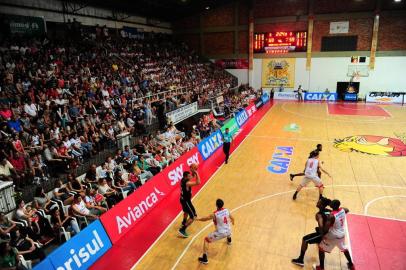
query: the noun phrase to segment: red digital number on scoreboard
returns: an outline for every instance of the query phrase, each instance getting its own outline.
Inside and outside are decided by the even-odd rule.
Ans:
[[[280,31],[279,32],[257,33],[254,36],[254,53],[273,53],[295,52],[306,51],[307,41],[307,32],[289,31],[290,32]]]

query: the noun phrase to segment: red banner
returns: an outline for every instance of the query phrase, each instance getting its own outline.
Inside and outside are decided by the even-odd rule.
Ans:
[[[215,63],[216,65],[225,69],[248,69],[249,65],[248,64],[248,59],[219,59],[215,61]]]
[[[101,216],[101,221],[113,244],[115,243],[124,235],[129,231],[158,204],[162,201],[171,190],[170,186],[167,183],[164,178],[155,179],[152,181],[150,180],[132,194]]]
[[[257,110],[256,106],[254,105],[256,104],[252,104],[247,107],[246,108],[247,114],[248,112],[249,117],[253,117],[252,116]]]
[[[101,221],[113,244],[129,231],[145,216],[169,194],[176,187],[183,176],[183,172],[189,170],[189,166],[194,163],[198,164],[202,163],[202,159],[196,147],[195,147],[166,168],[160,173],[154,177],[117,205],[101,216]]]

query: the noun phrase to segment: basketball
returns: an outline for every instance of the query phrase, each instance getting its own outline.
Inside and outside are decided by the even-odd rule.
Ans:
[[[195,163],[194,163],[190,165],[190,169],[194,171],[196,171],[198,169],[198,165]]]

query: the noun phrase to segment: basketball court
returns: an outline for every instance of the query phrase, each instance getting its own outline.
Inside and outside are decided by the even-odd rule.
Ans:
[[[406,203],[406,147],[405,143],[406,109],[400,106],[375,106],[317,103],[276,102],[233,154],[229,163],[221,166],[193,200],[199,216],[206,216],[215,210],[215,199],[222,198],[225,202],[225,207],[231,210],[236,220],[233,230],[233,245],[228,247],[224,240],[211,244],[209,252],[209,265],[200,265],[197,260],[202,251],[203,238],[213,229],[212,222],[195,222],[188,230],[190,237],[185,239],[179,237],[177,231],[181,222],[179,216],[132,269],[300,269],[289,261],[299,255],[301,239],[304,235],[313,232],[316,223],[314,217],[318,192],[311,184],[300,193],[296,201],[292,201],[292,195],[300,181],[300,176],[291,183],[289,173],[302,171],[309,152],[319,143],[323,143],[323,150],[320,157],[326,170],[332,174],[333,179],[322,176],[326,188],[324,192],[326,197],[340,200],[343,206],[348,207],[353,215],[348,217],[349,241],[357,269],[406,269],[406,208],[402,206]],[[335,249],[331,254],[326,255],[326,269],[346,269],[346,258]],[[317,249],[311,244],[305,258],[305,269],[311,269],[311,265],[318,262]],[[276,167],[279,163],[271,161],[275,155],[282,155],[290,161],[285,163],[286,171]],[[282,149],[291,149],[292,153],[276,154]],[[285,126],[296,126],[296,130],[288,130]],[[348,113],[352,108],[356,113]],[[346,113],[333,113],[342,110]]]

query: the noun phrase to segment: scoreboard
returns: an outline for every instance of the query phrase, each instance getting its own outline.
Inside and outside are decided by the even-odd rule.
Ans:
[[[307,32],[303,31],[293,31],[287,32],[281,31],[279,32],[257,33],[254,34],[254,53],[280,53],[297,52],[301,52],[306,51],[307,45]]]

